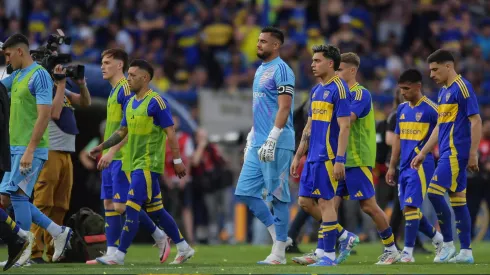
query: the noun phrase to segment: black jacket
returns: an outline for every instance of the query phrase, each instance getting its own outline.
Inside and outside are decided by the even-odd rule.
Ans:
[[[9,107],[10,109],[9,103],[10,101],[8,95],[7,89],[0,82],[0,172],[6,172],[10,171],[11,167],[10,145],[9,142]]]

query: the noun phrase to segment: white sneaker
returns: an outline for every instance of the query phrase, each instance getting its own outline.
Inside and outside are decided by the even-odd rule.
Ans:
[[[293,256],[292,261],[298,264],[305,265],[313,264],[319,261],[321,259],[314,253],[309,253],[302,256],[294,257]]]
[[[401,253],[398,251],[391,251],[385,250],[383,254],[378,257],[379,261],[375,264],[378,265],[390,265],[398,261],[401,257]]]
[[[469,255],[461,251],[454,257],[452,258],[447,262],[452,263],[461,263],[472,264],[474,263],[474,259],[472,255]]]
[[[176,257],[173,262],[169,263],[173,265],[177,264],[181,264],[185,262],[189,259],[193,257],[196,251],[189,246],[188,247],[185,251],[178,251]]]
[[[451,258],[455,256],[456,252],[456,249],[454,245],[449,245],[443,244],[441,249],[440,250],[436,255],[433,262],[436,263],[441,263],[448,262]]]
[[[400,258],[399,262],[404,263],[414,263],[415,261],[414,257],[412,256],[414,255],[410,255],[406,252],[402,252],[401,258]]]
[[[160,240],[156,241],[156,245],[158,246],[160,252],[159,255],[160,262],[163,263],[165,262],[170,254],[171,250],[170,238],[167,236],[166,236]]]
[[[55,250],[52,259],[53,263],[54,262],[58,261],[61,256],[63,255],[64,251],[68,248],[70,243],[70,239],[73,233],[72,229],[68,227],[64,226],[62,226],[62,233],[55,238],[53,238],[54,246]]]
[[[96,258],[96,261],[101,264],[106,265],[124,265],[124,260],[120,260],[115,256],[115,252],[114,254],[104,256]]]
[[[20,265],[18,266],[22,266],[24,265],[30,260],[32,252],[32,247],[35,241],[35,237],[33,233],[31,232],[26,232],[27,234],[27,241],[29,242],[27,248],[24,250],[16,264]]]
[[[286,258],[284,257],[280,257],[274,254],[270,254],[265,260],[257,262],[259,263],[257,264],[268,265],[273,265],[286,264]]]

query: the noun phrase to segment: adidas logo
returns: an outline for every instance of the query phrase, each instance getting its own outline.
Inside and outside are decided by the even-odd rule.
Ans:
[[[129,230],[128,226],[124,226],[123,229],[123,231],[129,232]]]
[[[108,223],[105,223],[105,227],[109,227]]]
[[[405,115],[403,113],[400,117],[400,121],[401,120],[405,119]]]
[[[358,191],[355,195],[356,199],[358,197],[362,197],[363,195],[364,194],[360,191]]]
[[[437,175],[435,175],[432,177],[432,181],[438,181],[438,179]]]
[[[408,203],[412,203],[412,198],[410,197],[406,199],[405,202]]]
[[[128,193],[130,195],[134,196],[134,192],[132,188]]]
[[[120,199],[120,196],[117,192],[114,196],[114,199]]]
[[[317,195],[321,195],[320,191],[318,190],[320,189],[318,189],[314,190],[315,191],[311,194]]]

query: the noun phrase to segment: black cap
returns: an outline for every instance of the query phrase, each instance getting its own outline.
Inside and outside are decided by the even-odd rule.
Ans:
[[[13,46],[19,44],[23,44],[29,47],[29,42],[26,36],[23,35],[19,33],[16,33],[8,38],[4,43],[2,47],[2,49],[6,50],[5,49]]]

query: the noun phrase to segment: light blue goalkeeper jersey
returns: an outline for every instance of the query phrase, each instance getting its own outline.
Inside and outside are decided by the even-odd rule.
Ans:
[[[295,77],[293,72],[289,66],[279,57],[271,61],[260,65],[255,74],[253,85],[253,117],[254,135],[252,141],[252,147],[261,147],[267,139],[270,132],[274,126],[275,121],[278,110],[278,99],[279,95],[287,95],[292,97],[294,102],[294,93]],[[278,140],[276,147],[289,150],[294,150],[295,146],[295,139],[293,123],[293,116],[294,104],[292,104],[286,124]]]

